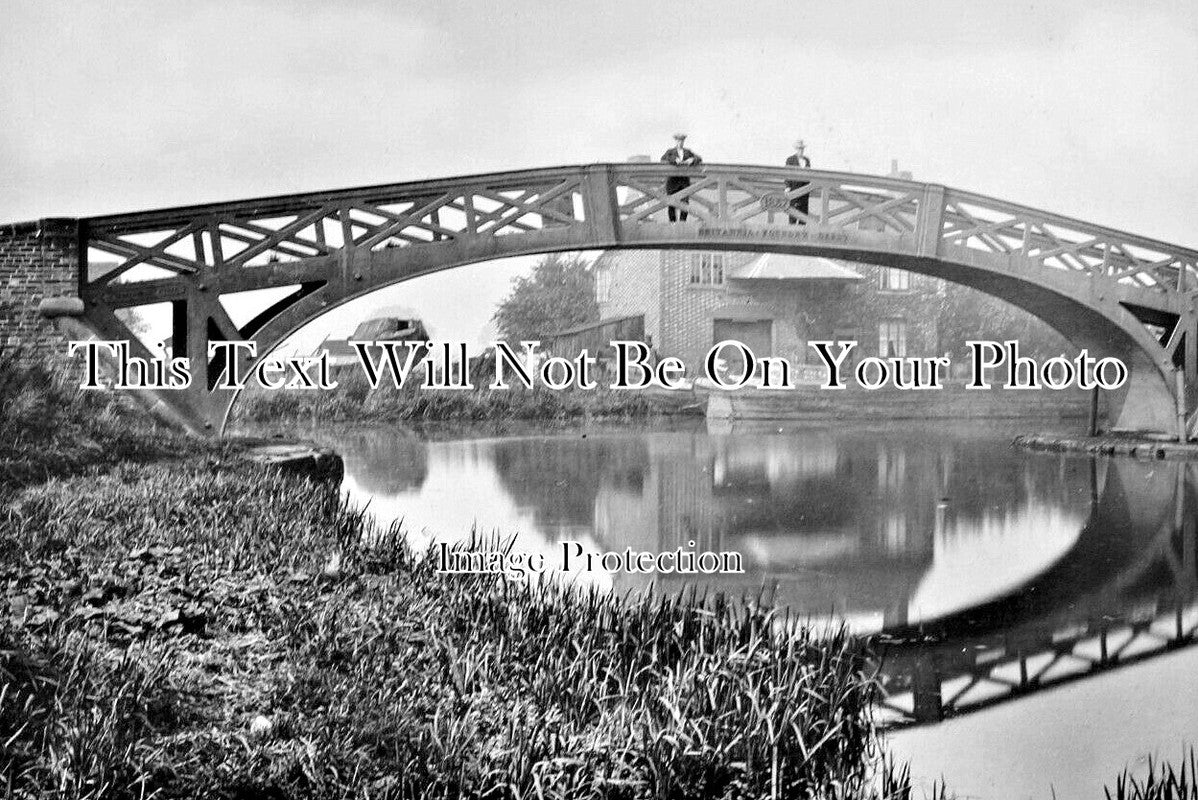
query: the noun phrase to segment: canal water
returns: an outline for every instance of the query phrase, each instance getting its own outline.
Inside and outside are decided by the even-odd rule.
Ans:
[[[595,551],[670,551],[678,548],[740,553],[744,574],[688,576],[590,572],[573,576],[621,591],[654,581],[668,591],[689,582],[736,594],[759,595],[812,619],[846,620],[858,632],[882,632],[888,747],[926,785],[941,777],[959,797],[1096,798],[1125,766],[1141,770],[1148,756],[1178,759],[1187,745],[1198,744],[1198,675],[1196,571],[1198,465],[1023,453],[1008,444],[1027,424],[1005,429],[994,423],[775,423],[755,427],[601,428],[550,433],[411,432],[399,429],[348,429],[321,433],[345,458],[347,494],[385,523],[399,520],[417,545],[462,539],[472,531],[515,537],[513,550],[557,557],[565,540]]]

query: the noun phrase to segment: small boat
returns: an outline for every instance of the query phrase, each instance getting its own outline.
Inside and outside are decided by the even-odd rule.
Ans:
[[[430,340],[430,334],[420,317],[413,310],[397,309],[365,320],[359,323],[350,336],[345,339],[326,338],[317,348],[317,353],[323,350],[328,353],[330,367],[335,369],[358,365],[358,353],[349,342],[356,341],[411,341],[422,342]]]

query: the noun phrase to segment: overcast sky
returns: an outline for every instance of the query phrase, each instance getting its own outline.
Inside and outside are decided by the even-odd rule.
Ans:
[[[893,158],[914,176],[1198,247],[1198,6],[1185,2],[779,2],[494,2],[213,2],[0,0],[0,221],[83,215],[512,168],[623,160],[633,154],[661,154],[676,127],[688,130],[691,146],[711,162],[780,163],[796,136],[806,139],[814,167],[886,174]]]

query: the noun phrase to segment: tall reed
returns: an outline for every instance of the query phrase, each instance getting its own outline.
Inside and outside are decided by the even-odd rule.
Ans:
[[[1128,768],[1118,776],[1113,787],[1108,786],[1105,792],[1107,800],[1198,800],[1198,756],[1192,745],[1177,763],[1163,762],[1149,757],[1146,771],[1140,776]]]

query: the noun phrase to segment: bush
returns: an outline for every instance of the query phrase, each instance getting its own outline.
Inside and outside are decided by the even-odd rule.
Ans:
[[[663,414],[700,413],[694,397],[687,393],[654,394],[638,391],[614,391],[607,389],[557,391],[541,387],[527,388],[517,386],[507,390],[492,390],[482,387],[471,390],[447,390],[423,389],[411,381],[398,389],[388,386],[371,391],[364,376],[355,371],[339,377],[339,387],[332,391],[276,391],[256,390],[244,392],[234,407],[235,419],[246,422],[414,422],[536,419],[557,422],[588,420],[623,420],[644,418]]]

